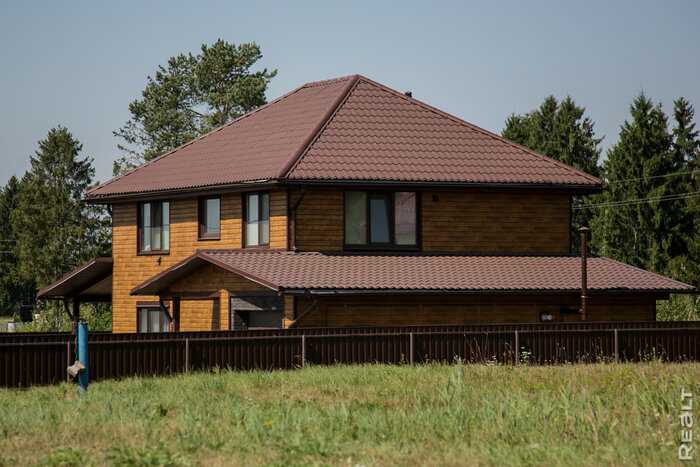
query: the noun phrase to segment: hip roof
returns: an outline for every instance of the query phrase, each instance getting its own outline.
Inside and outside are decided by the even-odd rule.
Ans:
[[[312,181],[343,182],[362,181],[377,182],[554,185],[589,189],[602,187],[602,180],[512,142],[362,76],[356,75],[306,84],[253,111],[150,161],[87,192],[86,200],[103,200],[141,194],[222,187],[255,181],[278,182]]]

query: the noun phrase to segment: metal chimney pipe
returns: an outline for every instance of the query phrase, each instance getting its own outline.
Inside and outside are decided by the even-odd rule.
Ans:
[[[587,235],[590,229],[584,226],[579,228],[578,231],[580,233],[581,249],[581,307],[579,311],[582,317],[582,321],[587,321],[587,303],[588,299],[587,290]]]

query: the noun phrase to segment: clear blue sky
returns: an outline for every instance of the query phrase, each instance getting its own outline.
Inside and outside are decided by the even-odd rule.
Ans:
[[[547,94],[561,98],[569,94],[588,111],[606,148],[616,141],[620,125],[628,116],[628,105],[641,89],[670,114],[675,99],[683,95],[698,109],[700,100],[700,1],[586,1],[402,2],[364,1],[342,2],[160,2],[140,0],[112,2],[2,1],[0,14],[0,185],[14,173],[20,177],[29,166],[29,157],[50,128],[62,123],[84,144],[83,156],[93,156],[99,181],[110,179],[113,160],[120,155],[112,133],[128,119],[128,103],[139,97],[148,76],[171,56],[199,49],[200,45],[221,38],[234,43],[256,41],[264,54],[259,66],[280,70],[267,92],[270,100],[306,82],[359,73],[400,91],[411,90],[414,97],[498,134],[511,113],[524,113],[538,106]]]

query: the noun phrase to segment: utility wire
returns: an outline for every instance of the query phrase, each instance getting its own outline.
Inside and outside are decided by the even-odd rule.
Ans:
[[[644,204],[656,201],[660,202],[700,197],[700,191],[696,191],[694,192],[680,193],[655,197],[643,198],[628,200],[612,201],[608,202],[587,204],[572,207],[572,210],[589,209],[603,207],[616,207],[628,205]]]
[[[661,175],[645,177],[625,179],[619,180],[607,181],[608,184],[619,183],[634,181],[639,181],[651,179],[679,176],[699,172],[699,170],[693,170],[691,171],[681,172],[670,174]]]

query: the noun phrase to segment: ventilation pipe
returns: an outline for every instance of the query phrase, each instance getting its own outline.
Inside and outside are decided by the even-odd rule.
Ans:
[[[582,227],[577,230],[580,234],[581,250],[581,306],[579,311],[581,315],[582,322],[587,320],[587,303],[588,299],[587,290],[587,235],[590,229],[586,227]]]

